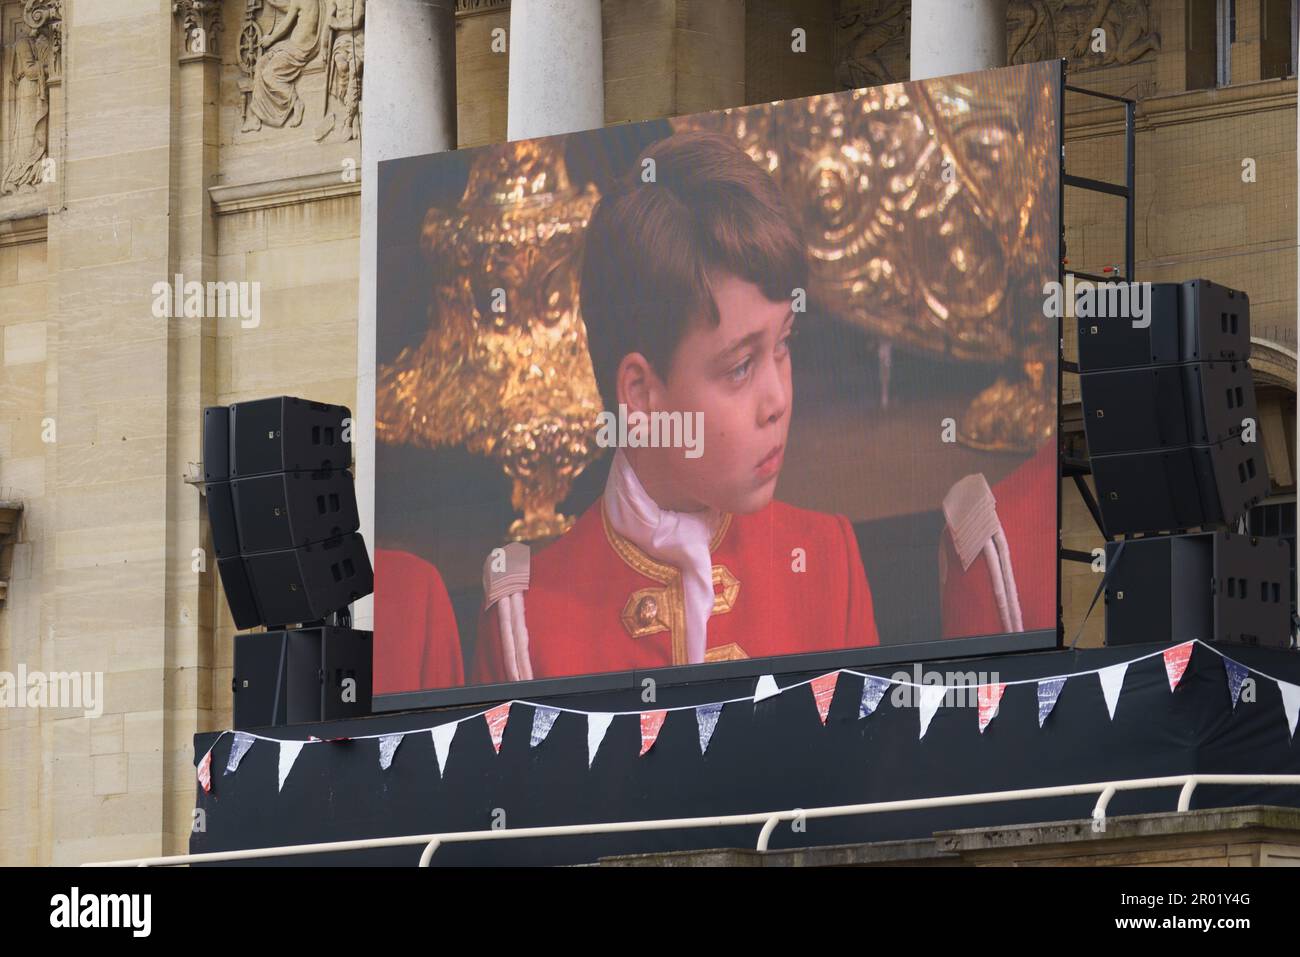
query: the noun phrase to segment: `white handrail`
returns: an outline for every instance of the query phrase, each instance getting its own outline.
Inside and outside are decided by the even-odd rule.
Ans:
[[[352,840],[86,863],[82,866],[166,866],[408,846],[425,845],[418,864],[426,868],[437,849],[444,844],[480,841],[753,825],[762,824],[755,850],[767,852],[769,840],[779,821],[823,818],[1092,794],[1100,795],[1092,812],[1093,831],[1104,831],[1108,803],[1118,791],[1180,786],[1178,812],[1188,811],[1193,790],[1200,784],[1287,786],[1300,785],[1300,774],[1187,774],[1179,775],[924,798],[816,808],[701,817],[452,832]]]

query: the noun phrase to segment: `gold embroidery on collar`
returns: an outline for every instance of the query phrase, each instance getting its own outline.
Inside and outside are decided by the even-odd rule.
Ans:
[[[705,656],[705,663],[718,661],[743,660],[749,657],[737,643],[729,643],[707,650]]]
[[[646,554],[633,543],[618,533],[611,525],[602,496],[601,505],[602,523],[607,540],[618,555],[627,565],[640,574],[662,584],[668,584],[680,576],[677,569],[672,566],[656,561]],[[722,541],[730,527],[732,517],[731,513],[724,513],[721,521],[710,542],[710,552],[715,551]]]
[[[681,594],[675,583],[671,583],[665,588],[654,587],[639,589],[629,597],[620,615],[624,628],[632,638],[638,638],[663,631],[672,631],[672,620],[676,617],[676,606]],[[740,581],[724,565],[714,565],[712,569],[715,592],[711,615],[724,614],[732,610],[740,589]]]
[[[685,640],[685,603],[681,575],[675,567],[654,560],[629,540],[617,533],[611,524],[602,497],[601,504],[602,523],[607,540],[618,556],[633,570],[665,587],[639,589],[629,597],[620,615],[623,626],[631,637],[639,638],[667,630],[670,635],[673,665],[687,664]],[[724,614],[734,607],[741,583],[724,565],[713,565],[712,569],[715,592],[712,614]],[[725,512],[710,542],[710,552],[716,551],[729,529],[732,515]],[[744,656],[737,646],[729,645],[706,653],[706,660],[730,660],[732,646]],[[709,654],[726,652],[728,658],[710,658]]]

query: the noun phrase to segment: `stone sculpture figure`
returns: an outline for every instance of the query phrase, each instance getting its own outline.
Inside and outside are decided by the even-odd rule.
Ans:
[[[361,29],[365,11],[365,0],[325,0],[325,14],[327,35],[325,49],[328,56],[325,101],[325,115],[316,130],[315,139],[321,141],[338,126],[342,130],[344,140],[358,139],[360,134],[359,112],[364,54],[364,33]],[[342,106],[341,116],[329,111],[329,100],[332,95]]]
[[[42,181],[44,161],[47,154],[48,138],[50,48],[47,39],[27,32],[13,47],[5,77],[8,90],[5,163],[0,178],[0,194],[36,189]]]
[[[306,107],[297,90],[297,82],[306,67],[319,53],[322,45],[324,20],[321,0],[265,0],[275,9],[284,13],[284,17],[260,42],[264,51],[256,61],[249,105],[250,112],[243,127],[243,132],[256,132],[264,123],[274,127],[299,126]]]

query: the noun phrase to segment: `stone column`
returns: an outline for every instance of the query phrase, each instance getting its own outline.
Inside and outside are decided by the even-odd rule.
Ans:
[[[366,66],[362,113],[361,223],[360,246],[361,263],[358,311],[357,398],[353,411],[354,472],[362,532],[374,560],[376,330],[377,207],[378,162],[456,148],[455,39],[454,0],[380,0],[366,6]],[[353,607],[354,627],[373,629],[373,600],[368,596]]]
[[[1005,66],[1007,62],[1007,0],[911,0],[910,79],[915,80]]]
[[[509,53],[508,118],[508,139],[515,140],[602,127],[605,122],[601,0],[513,0],[507,41]]]

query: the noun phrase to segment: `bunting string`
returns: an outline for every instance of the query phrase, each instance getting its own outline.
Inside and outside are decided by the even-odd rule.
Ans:
[[[499,753],[511,710],[516,704],[534,709],[529,746],[541,746],[561,713],[586,717],[589,767],[592,763],[613,719],[634,716],[640,720],[640,755],[650,752],[669,713],[695,711],[701,754],[706,752],[721,713],[726,704],[757,703],[808,685],[821,722],[824,726],[840,675],[847,674],[864,679],[858,720],[869,717],[892,686],[916,689],[922,739],[944,696],[950,691],[976,689],[978,726],[981,735],[997,715],[1006,689],[1023,685],[1036,685],[1039,728],[1043,727],[1067,681],[1097,674],[1109,714],[1113,719],[1127,671],[1131,665],[1162,656],[1171,692],[1175,691],[1189,665],[1193,648],[1199,645],[1222,659],[1234,710],[1248,674],[1275,682],[1281,691],[1288,724],[1294,736],[1300,699],[1300,686],[1239,663],[1203,640],[1193,639],[1120,662],[1081,671],[983,684],[925,684],[843,668],[780,687],[772,674],[760,676],[751,694],[706,703],[621,711],[595,711],[514,698],[434,726],[336,738],[281,739],[246,731],[223,730],[198,762],[195,773],[204,791],[210,791],[212,750],[227,734],[236,736],[224,774],[234,774],[247,751],[258,741],[276,744],[280,749],[278,779],[281,790],[304,746],[377,739],[381,769],[388,770],[404,736],[432,732],[440,773],[444,772],[451,741],[459,725],[482,718],[486,722],[493,747]]]

